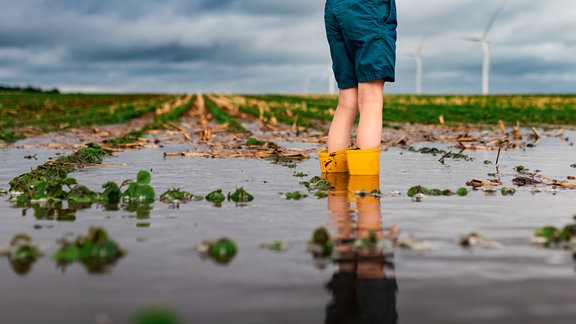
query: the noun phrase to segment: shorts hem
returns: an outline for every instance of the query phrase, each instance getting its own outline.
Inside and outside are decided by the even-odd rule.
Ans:
[[[338,88],[341,89],[346,89],[356,87],[358,84],[359,83],[355,81],[352,81],[348,82],[344,82],[338,83]]]
[[[358,83],[365,82],[381,79],[384,79],[385,82],[395,82],[395,77],[388,72],[384,71],[379,73],[374,73],[361,78],[358,78]]]

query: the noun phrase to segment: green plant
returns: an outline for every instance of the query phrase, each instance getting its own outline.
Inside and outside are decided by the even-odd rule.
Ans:
[[[170,189],[160,195],[160,201],[167,203],[182,202],[184,202],[189,201],[194,199],[195,195],[186,191],[182,190],[178,188],[176,189]]]
[[[154,202],[155,198],[155,191],[149,184],[151,180],[151,176],[150,173],[144,170],[140,170],[137,175],[136,183],[129,179],[126,180],[122,183],[121,188],[128,184],[128,187],[122,194],[123,199],[127,201],[134,201],[138,202],[149,203]]]
[[[334,242],[333,242],[327,229],[323,227],[319,227],[314,230],[310,239],[308,243],[308,250],[313,253],[314,257],[328,257],[332,254],[334,246]]]
[[[307,194],[297,191],[293,192],[285,193],[285,195],[284,195],[287,200],[299,200],[307,197]]]
[[[225,195],[223,194],[221,189],[218,189],[211,192],[207,195],[205,197],[206,200],[213,203],[217,206],[220,206],[222,202],[226,199]]]
[[[234,193],[229,193],[228,195],[228,199],[233,201],[237,203],[248,202],[254,200],[254,197],[250,194],[242,187],[239,188],[238,187]]]

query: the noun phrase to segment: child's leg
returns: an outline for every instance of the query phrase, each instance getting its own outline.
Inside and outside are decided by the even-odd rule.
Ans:
[[[384,80],[381,79],[371,81],[358,83],[358,107],[360,114],[358,129],[357,133],[356,146],[361,149],[367,149],[380,147],[382,132],[382,119],[383,97],[383,92]]]
[[[353,88],[342,89],[340,90],[337,108],[329,130],[327,147],[328,152],[332,152],[347,149],[350,145],[350,139],[352,130],[358,111],[358,87],[351,87]]]

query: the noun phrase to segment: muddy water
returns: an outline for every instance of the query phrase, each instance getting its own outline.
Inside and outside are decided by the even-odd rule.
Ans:
[[[313,158],[292,169],[266,161],[242,159],[164,158],[162,152],[186,149],[181,147],[123,152],[105,161],[119,166],[87,168],[71,175],[81,183],[97,191],[105,181],[121,182],[143,169],[152,171],[152,185],[158,195],[168,189],[177,187],[200,195],[221,187],[226,194],[241,186],[257,198],[243,207],[226,201],[219,208],[206,201],[190,202],[177,207],[156,201],[149,217],[140,217],[126,210],[108,211],[96,206],[75,213],[75,218],[65,221],[35,218],[35,211],[12,208],[4,199],[0,200],[0,246],[7,246],[14,233],[28,233],[46,252],[26,274],[15,273],[6,258],[0,258],[0,311],[3,323],[127,323],[145,306],[160,304],[172,309],[187,323],[319,323],[336,319],[369,318],[369,322],[393,322],[396,315],[401,323],[538,323],[562,320],[566,322],[576,314],[574,263],[569,252],[544,250],[531,246],[528,241],[534,229],[547,224],[559,226],[568,223],[575,212],[576,191],[526,187],[518,188],[515,196],[489,195],[475,190],[465,197],[426,197],[420,202],[414,202],[404,194],[413,185],[456,190],[472,178],[487,179],[489,173],[498,173],[505,187],[513,187],[514,166],[521,165],[561,181],[576,173],[574,148],[558,138],[543,138],[531,149],[502,152],[498,167],[483,161],[496,161],[496,152],[466,152],[474,161],[447,160],[442,165],[435,156],[394,149],[381,153],[381,176],[376,180],[384,196],[379,200],[362,201],[347,192],[354,179],[341,180],[339,190],[323,200],[309,197],[300,201],[285,200],[281,193],[305,190],[294,171],[308,173],[307,179],[318,174],[317,160]],[[73,264],[64,269],[59,269],[49,257],[57,248],[56,239],[68,233],[83,234],[93,225],[104,227],[128,253],[104,274],[90,274],[81,264]],[[342,242],[364,235],[369,228],[385,233],[395,223],[402,232],[432,244],[434,250],[423,252],[393,249],[382,255],[365,255],[340,243],[332,261],[314,259],[306,250],[306,243],[315,227],[327,225]],[[0,150],[0,187],[7,187],[10,179],[35,167],[56,153],[47,150]],[[202,259],[193,247],[205,239],[213,240],[224,236],[232,238],[238,245],[238,255],[226,266]],[[480,232],[486,239],[497,242],[499,247],[464,249],[454,243],[454,239],[471,231]],[[288,251],[278,252],[262,249],[260,244],[280,239],[288,243]],[[23,159],[35,153],[38,160]],[[420,144],[442,148],[439,144]]]

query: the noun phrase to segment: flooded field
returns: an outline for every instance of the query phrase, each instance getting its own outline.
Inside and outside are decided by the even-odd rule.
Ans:
[[[125,151],[104,159],[111,166],[87,167],[70,175],[96,192],[104,182],[134,179],[139,170],[149,170],[152,176],[150,184],[158,194],[175,187],[203,196],[219,188],[226,194],[241,186],[256,198],[242,206],[226,200],[219,207],[205,200],[172,205],[155,200],[149,213],[136,213],[125,209],[109,210],[97,205],[68,214],[66,219],[57,220],[38,209],[13,208],[6,196],[0,198],[0,246],[6,247],[16,233],[27,233],[45,254],[25,270],[14,266],[7,258],[0,258],[0,311],[3,323],[129,323],[141,312],[155,305],[169,310],[184,323],[396,323],[439,323],[539,323],[566,322],[576,316],[576,274],[571,251],[539,248],[529,243],[535,229],[545,225],[562,226],[574,220],[576,191],[549,186],[515,186],[518,165],[559,181],[576,174],[574,147],[561,138],[545,137],[529,148],[502,151],[497,159],[497,151],[464,151],[472,160],[447,159],[441,164],[438,157],[393,147],[381,153],[381,173],[378,179],[331,178],[334,188],[326,198],[285,199],[285,193],[307,190],[300,182],[320,175],[316,155],[292,168],[265,160],[237,158],[164,157],[164,152],[184,151],[186,146],[168,145],[162,148]],[[127,253],[98,274],[78,262],[60,268],[51,257],[58,248],[57,240],[65,235],[74,236],[86,233],[91,226],[101,226]],[[0,148],[0,188],[9,188],[8,181],[48,160],[57,150]],[[386,234],[393,226],[427,248],[417,250],[388,245],[380,253],[366,252],[346,244],[370,229]],[[215,240],[226,236],[237,244],[237,254],[225,265],[202,257],[195,247],[205,240]],[[313,230],[325,225],[337,240],[335,250],[331,258],[316,258],[306,249]],[[423,196],[419,202],[406,195],[409,188],[416,186],[455,190],[465,186],[471,191],[465,196]],[[355,196],[351,187],[368,181],[379,185],[381,198]],[[494,193],[465,185],[470,179],[499,179],[502,183]],[[473,231],[492,243],[464,248],[454,240]],[[280,240],[287,248],[275,252],[261,245]],[[458,151],[447,144],[421,143],[416,146]],[[514,195],[502,195],[501,187],[515,188]],[[566,131],[563,136],[575,139],[576,133]]]

